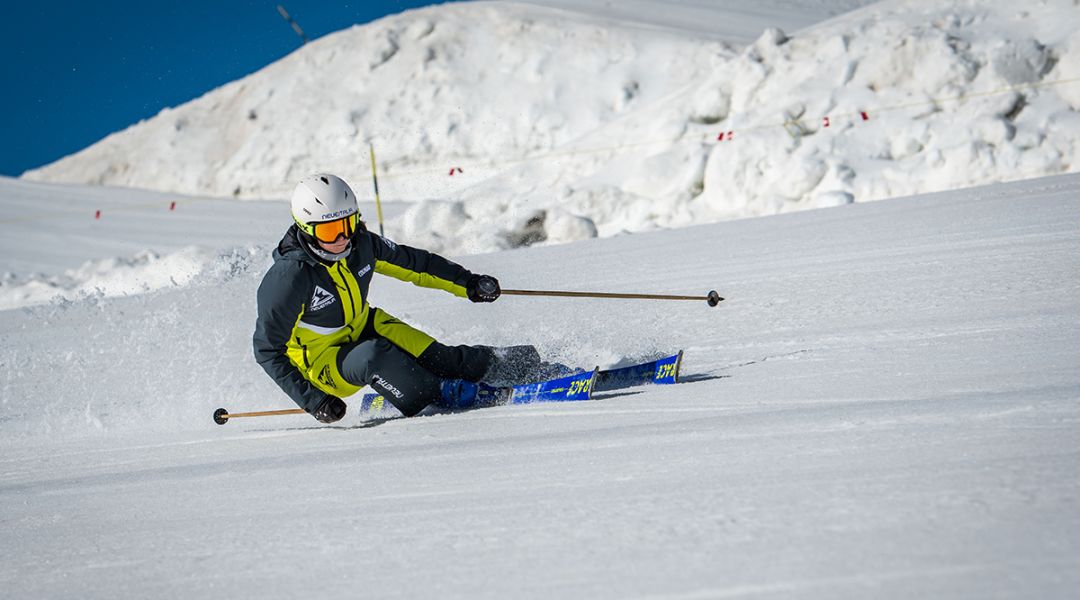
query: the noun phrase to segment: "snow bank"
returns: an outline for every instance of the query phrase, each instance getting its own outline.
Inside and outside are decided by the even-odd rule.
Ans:
[[[1009,2],[927,4],[901,1],[880,3],[791,36],[773,28],[729,60],[717,60],[706,76],[660,102],[634,112],[568,146],[558,157],[531,162],[489,179],[460,194],[463,213],[472,218],[459,224],[464,241],[495,227],[513,231],[514,218],[494,216],[482,208],[503,189],[516,189],[515,203],[539,211],[555,207],[593,221],[601,235],[839,205],[1077,170],[1080,161],[1080,115],[1074,106],[1080,83],[1075,57],[1080,14],[1069,1],[1048,2],[1018,10]],[[402,227],[406,238],[419,235],[426,221],[417,215]],[[444,251],[470,251],[469,242],[455,240]]]
[[[978,8],[961,11],[959,5],[930,8],[924,3],[895,2],[790,39],[768,33],[713,79],[712,86],[731,85],[731,116],[726,128],[735,130],[773,123],[774,127],[750,133],[726,147],[721,144],[711,150],[704,183],[706,203],[720,214],[765,214],[821,205],[818,198],[839,192],[849,194],[858,202],[1072,170],[1080,161],[1071,140],[1080,134],[1064,95],[1073,85],[1055,65],[1080,21],[1080,13],[1063,2],[1042,4],[1028,13],[1014,10],[1012,3],[979,3]]]
[[[57,275],[35,274],[24,276],[11,272],[0,273],[0,311],[39,304],[62,303],[96,297],[111,297],[141,294],[169,287],[185,287],[198,277],[206,277],[217,271],[233,272],[254,256],[254,249],[238,249],[224,254],[195,246],[191,246],[178,251],[162,255],[149,250],[137,254],[133,257],[121,257],[88,261],[80,267]]]

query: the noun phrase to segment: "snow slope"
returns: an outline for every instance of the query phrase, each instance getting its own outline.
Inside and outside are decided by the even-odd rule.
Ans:
[[[271,244],[234,253],[250,257],[178,285],[128,297],[100,297],[0,312],[0,556],[0,585],[11,597],[445,597],[449,598],[1002,597],[1071,598],[1080,584],[1080,453],[1080,175],[1069,175],[946,193],[464,258],[467,267],[499,275],[505,286],[689,293],[715,288],[728,298],[724,305],[513,298],[482,306],[380,278],[371,301],[448,342],[537,343],[547,355],[588,366],[685,347],[684,384],[606,394],[591,402],[499,408],[371,424],[352,414],[339,426],[322,426],[304,415],[213,425],[211,411],[290,407],[249,356],[254,292]]]
[[[283,198],[302,174],[325,169],[344,175],[360,193],[369,193],[368,141],[377,146],[384,197],[420,202],[389,227],[399,239],[452,254],[483,252],[539,242],[551,243],[871,200],[1075,171],[1080,158],[1080,16],[1073,0],[1028,2],[887,0],[789,34],[771,28],[762,33],[763,20],[786,10],[783,23],[802,23],[863,2],[765,2],[742,8],[684,0],[671,5],[640,0],[609,8],[593,0],[572,11],[560,0],[548,1],[559,8],[500,2],[457,3],[411,11],[324,37],[261,71],[118,133],[75,155],[24,175],[30,179],[143,187],[199,195]]]

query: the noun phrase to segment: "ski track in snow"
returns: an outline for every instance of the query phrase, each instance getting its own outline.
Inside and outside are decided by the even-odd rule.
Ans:
[[[917,197],[460,259],[469,268],[497,275],[505,287],[701,293],[714,288],[728,299],[714,310],[700,304],[507,297],[483,306],[382,278],[373,287],[371,302],[451,343],[535,343],[550,357],[589,367],[685,347],[684,384],[604,392],[591,402],[521,406],[369,422],[352,413],[339,425],[325,427],[302,415],[213,425],[211,411],[285,408],[290,405],[250,357],[254,293],[263,265],[256,257],[245,269],[210,270],[184,285],[121,298],[106,296],[0,311],[0,398],[1,587],[14,597],[260,596],[699,598],[760,597],[1071,597],[1080,585],[1080,402],[1080,176],[1072,175]]]

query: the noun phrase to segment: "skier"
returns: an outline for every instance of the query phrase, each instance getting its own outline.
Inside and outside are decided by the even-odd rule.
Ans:
[[[375,272],[428,288],[439,289],[475,302],[492,302],[500,297],[499,281],[492,276],[474,273],[436,254],[398,244],[367,230],[360,217],[356,196],[344,180],[331,174],[315,174],[298,182],[291,199],[292,224],[273,253],[274,262],[264,277],[257,292],[258,314],[253,340],[254,354],[259,364],[298,405],[324,424],[343,418],[347,409],[343,399],[369,384],[406,416],[413,416],[432,403],[455,409],[475,404],[478,394],[491,393],[496,389],[476,383],[504,368],[501,376],[511,376],[512,364],[539,363],[539,356],[531,345],[498,350],[484,346],[447,346],[367,302],[368,289]]]

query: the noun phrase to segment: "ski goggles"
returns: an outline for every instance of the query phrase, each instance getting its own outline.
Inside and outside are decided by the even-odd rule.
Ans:
[[[301,228],[307,233],[319,241],[326,243],[332,243],[336,241],[339,236],[343,236],[347,239],[351,238],[357,230],[359,219],[359,212],[348,216],[330,221],[312,223],[308,224],[301,224]]]

